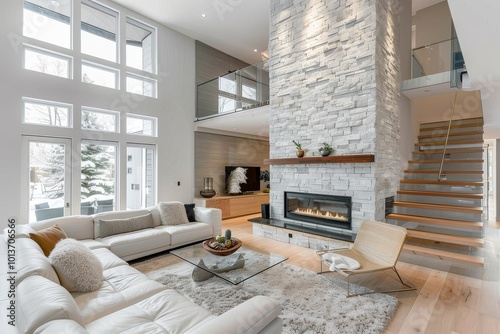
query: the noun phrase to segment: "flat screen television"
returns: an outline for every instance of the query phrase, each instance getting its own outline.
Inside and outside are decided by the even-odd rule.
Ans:
[[[241,183],[240,186],[241,190],[241,194],[248,192],[260,191],[260,167],[238,166],[225,166],[225,179],[226,191],[227,193],[228,180],[230,173],[238,167],[242,167],[242,168],[246,169],[246,176],[247,178],[246,183]]]

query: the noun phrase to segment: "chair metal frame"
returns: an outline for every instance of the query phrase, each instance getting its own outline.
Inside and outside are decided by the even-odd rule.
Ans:
[[[346,256],[357,260],[361,265],[360,269],[351,270],[335,268],[335,272],[347,278],[347,292],[346,297],[350,297],[374,293],[386,293],[417,290],[415,288],[404,282],[396,268],[396,264],[398,260],[401,250],[407,237],[407,230],[403,227],[372,221],[364,221],[361,226],[354,242],[350,248],[319,251],[316,254],[320,260],[321,270],[318,274],[321,274],[332,271],[323,271],[323,263],[328,264],[323,258],[323,254],[334,253]],[[350,277],[359,274],[365,274],[384,271],[389,269],[393,270],[396,274],[400,282],[404,287],[399,289],[370,291],[359,293],[351,293],[350,282]],[[393,254],[383,254],[391,252],[392,250]],[[394,276],[389,276],[397,280]]]

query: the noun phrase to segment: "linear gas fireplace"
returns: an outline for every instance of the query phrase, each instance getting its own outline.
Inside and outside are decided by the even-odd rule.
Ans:
[[[352,230],[351,219],[351,197],[326,195],[309,193],[285,192],[284,205],[284,213],[285,218],[331,227]]]

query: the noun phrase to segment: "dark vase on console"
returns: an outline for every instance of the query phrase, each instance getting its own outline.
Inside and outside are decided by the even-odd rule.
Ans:
[[[213,178],[209,177],[208,178],[204,178],[204,189],[200,191],[200,195],[206,198],[210,198],[216,195],[216,193],[214,189],[213,188]]]

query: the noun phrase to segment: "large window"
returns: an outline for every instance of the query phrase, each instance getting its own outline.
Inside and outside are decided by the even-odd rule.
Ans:
[[[66,48],[71,48],[71,0],[59,0],[55,1],[41,0],[24,0],[23,23],[23,34],[28,37],[52,44]]]
[[[134,68],[153,73],[155,72],[155,63],[156,61],[155,56],[156,52],[155,29],[143,23],[131,18],[127,17],[126,30],[126,65]]]
[[[72,106],[67,104],[25,98],[23,101],[24,106],[22,116],[23,123],[27,123],[60,127],[72,127]]]
[[[82,0],[81,7],[81,49],[82,53],[90,55],[114,62],[117,62],[117,42],[118,12],[89,0]]]

